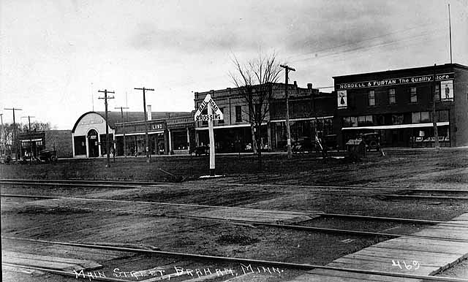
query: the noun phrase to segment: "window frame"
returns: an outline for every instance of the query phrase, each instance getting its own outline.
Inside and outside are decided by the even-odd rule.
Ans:
[[[396,104],[396,89],[394,88],[390,88],[388,91],[388,96],[389,94],[388,98],[389,104]]]
[[[410,103],[417,103],[418,101],[417,91],[417,87],[411,87],[410,90]]]
[[[375,90],[369,90],[368,93],[368,105],[370,106],[374,106],[376,105]]]
[[[235,106],[235,117],[236,117],[235,121],[238,122],[242,122],[242,106]]]

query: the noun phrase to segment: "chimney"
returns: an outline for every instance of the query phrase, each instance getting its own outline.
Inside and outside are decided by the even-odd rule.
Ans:
[[[307,86],[308,89],[312,89],[313,84],[312,83],[308,83]]]
[[[147,105],[147,120],[152,120],[152,118],[151,105]]]
[[[294,81],[294,87],[296,90],[298,86],[297,85],[297,81]]]

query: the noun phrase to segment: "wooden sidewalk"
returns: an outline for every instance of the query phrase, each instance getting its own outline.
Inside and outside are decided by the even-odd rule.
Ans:
[[[290,281],[292,282],[318,281],[322,282],[363,281],[424,281],[416,278],[390,276],[393,274],[403,274],[425,276],[430,276],[438,273],[468,256],[468,212],[448,222],[432,226],[413,235],[434,237],[429,239],[404,236],[380,243],[340,258],[327,265],[329,267],[344,268],[388,273],[390,275],[381,275],[377,273],[368,274],[345,271],[322,269],[315,269]],[[463,239],[467,242],[459,242]]]

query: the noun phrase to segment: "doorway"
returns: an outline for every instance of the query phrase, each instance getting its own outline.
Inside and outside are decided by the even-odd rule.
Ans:
[[[89,157],[98,157],[99,155],[98,132],[97,134],[97,131],[93,129],[89,131],[87,137],[88,137],[89,151]]]

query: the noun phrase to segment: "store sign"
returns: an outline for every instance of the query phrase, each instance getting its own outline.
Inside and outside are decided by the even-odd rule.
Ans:
[[[399,78],[395,78],[379,80],[364,81],[360,82],[343,83],[337,84],[337,89],[353,89],[366,88],[387,86],[391,86],[405,84],[433,82],[434,75],[425,75],[423,76],[418,76]],[[447,74],[440,74],[436,75],[436,81],[443,81],[453,79],[454,75],[452,72]]]
[[[347,90],[341,90],[337,91],[338,104],[338,108],[340,109],[344,109],[347,108]]]
[[[453,80],[449,80],[445,81],[441,81],[441,88],[440,86],[441,92],[441,100],[453,100]]]
[[[164,128],[163,124],[152,124],[151,127],[152,130],[164,129]]]
[[[218,120],[223,120],[224,118],[222,111],[219,108],[212,98],[210,94],[207,94],[204,100],[200,105],[194,117],[196,122],[197,121]],[[200,113],[208,106],[212,108],[213,113],[211,116],[203,115]],[[202,116],[208,116],[206,117],[200,117]]]

